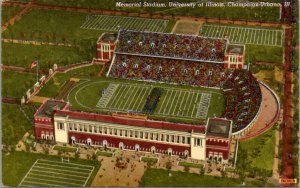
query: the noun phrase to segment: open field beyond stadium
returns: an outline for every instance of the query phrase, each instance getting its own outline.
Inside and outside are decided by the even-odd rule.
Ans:
[[[70,186],[74,187],[79,186],[85,186],[90,176],[94,169],[94,167],[92,166],[73,163],[69,163],[65,162],[65,163],[54,161],[48,160],[38,159],[33,165],[21,182],[19,186],[44,186],[42,187],[49,186]]]
[[[156,19],[147,19],[143,18],[125,17],[117,16],[99,15],[87,15],[86,20],[81,27],[81,28],[86,29],[96,30],[117,31],[120,29],[135,30],[145,30],[155,32],[164,32],[167,26],[169,21],[168,20]]]
[[[283,30],[279,29],[265,29],[259,28],[231,26],[215,25],[205,24],[207,25],[203,25],[202,30],[203,35],[209,37],[224,38],[226,35],[231,43],[250,44],[262,45],[273,46],[282,46],[283,34]]]

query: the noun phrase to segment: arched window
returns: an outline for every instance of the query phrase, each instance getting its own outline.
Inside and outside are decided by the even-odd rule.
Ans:
[[[140,147],[137,143],[135,146],[135,151],[140,151]]]
[[[156,150],[155,146],[152,146],[151,148],[151,152],[154,154]]]
[[[124,144],[125,143],[121,142],[119,144],[119,149],[123,150],[124,148]]]

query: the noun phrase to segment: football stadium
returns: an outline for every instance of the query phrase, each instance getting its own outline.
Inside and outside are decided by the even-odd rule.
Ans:
[[[116,33],[104,32],[97,41],[97,56],[93,62],[107,67],[106,77],[99,79],[85,79],[66,82],[61,90],[64,94],[54,100],[45,100],[35,114],[35,131],[36,139],[53,140],[58,143],[69,144],[75,144],[156,153],[188,157],[199,160],[214,160],[227,163],[233,150],[232,145],[234,138],[240,138],[247,134],[255,123],[261,110],[262,98],[262,88],[269,89],[265,84],[258,82],[249,70],[245,62],[245,44],[230,43],[227,37],[219,38],[193,35],[121,29]]]

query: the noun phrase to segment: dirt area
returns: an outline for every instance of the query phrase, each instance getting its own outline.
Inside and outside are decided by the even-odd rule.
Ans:
[[[44,101],[49,99],[50,98],[39,96],[34,96],[32,97],[31,97],[30,101],[32,102],[43,103]]]
[[[202,26],[203,22],[196,21],[180,20],[178,21],[177,21],[172,31],[172,33],[181,34],[187,34],[198,35],[199,33],[199,31]]]
[[[276,81],[281,82],[283,83],[283,79],[284,79],[283,75],[283,71],[282,71],[277,67],[275,67],[274,72],[274,76]]]

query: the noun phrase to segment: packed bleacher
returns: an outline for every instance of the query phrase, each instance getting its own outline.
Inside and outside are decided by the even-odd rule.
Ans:
[[[224,62],[224,55],[227,43],[227,40],[223,39],[210,38],[190,35],[185,35],[165,33],[156,33],[150,32],[136,31],[120,30],[116,52],[116,53],[141,55],[144,56],[154,56],[168,58],[183,59],[200,61],[215,62]]]
[[[262,98],[262,95],[259,84],[255,77],[249,71],[241,69],[236,69],[228,78],[224,84],[223,89],[224,87],[224,94],[226,98],[226,108],[224,112],[224,117],[233,120],[233,127],[232,132],[236,132],[246,127],[253,119],[256,115],[260,107],[261,102]]]
[[[117,54],[111,67],[109,74],[110,77],[119,78],[138,80],[145,80],[159,82],[174,83],[178,84],[199,86],[216,87],[221,87],[230,73],[230,69],[225,69],[223,63],[209,63],[190,61],[183,60],[169,59],[150,57]]]

